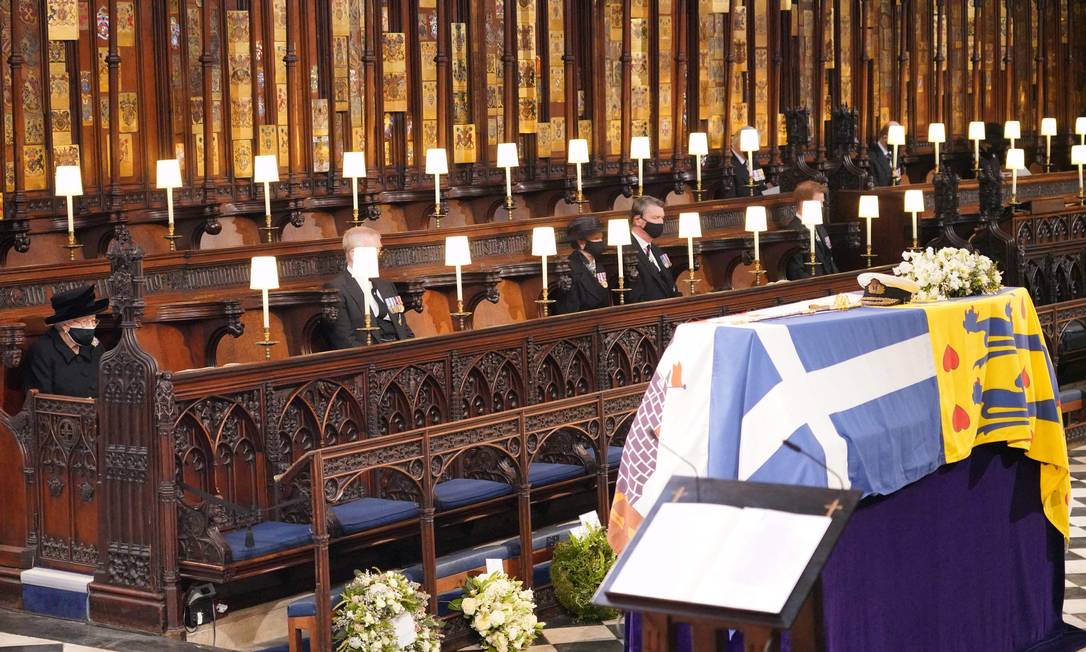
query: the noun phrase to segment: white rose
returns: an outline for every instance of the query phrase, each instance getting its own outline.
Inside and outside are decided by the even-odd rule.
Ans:
[[[496,609],[491,615],[491,621],[494,626],[498,626],[503,625],[506,619],[506,615],[504,611],[500,609]]]
[[[476,611],[478,606],[478,601],[473,598],[465,598],[461,604],[462,610],[464,614],[469,616],[473,615]]]

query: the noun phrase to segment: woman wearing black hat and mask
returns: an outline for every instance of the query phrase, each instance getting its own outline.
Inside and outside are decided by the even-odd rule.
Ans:
[[[36,389],[43,393],[96,398],[98,393],[98,371],[102,348],[94,333],[97,322],[97,315],[108,307],[108,299],[96,300],[93,285],[54,294],[51,300],[54,314],[46,319],[44,323],[54,326],[35,341],[29,350],[24,374],[26,390]]]
[[[611,306],[611,292],[608,285],[606,273],[600,260],[605,248],[601,226],[597,218],[592,216],[583,216],[572,220],[567,229],[567,241],[571,244],[573,251],[568,258],[572,280],[571,288],[560,293],[555,304],[555,314],[564,314]]]

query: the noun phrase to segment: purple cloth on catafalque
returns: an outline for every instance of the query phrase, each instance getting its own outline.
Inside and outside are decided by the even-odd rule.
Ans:
[[[852,517],[822,573],[824,630],[828,652],[889,652],[917,650],[947,652],[1069,652],[1086,648],[1086,633],[1063,623],[1064,539],[1042,513],[1039,492],[1039,464],[1001,443],[976,447],[968,459],[946,466],[890,495],[865,499]],[[640,617],[630,613],[626,622],[627,651],[641,651]],[[681,650],[690,650],[689,631],[681,625],[672,634]],[[728,652],[743,650],[740,635],[729,641]]]

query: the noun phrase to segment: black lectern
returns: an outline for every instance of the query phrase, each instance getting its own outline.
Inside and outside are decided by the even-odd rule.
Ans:
[[[662,652],[675,649],[670,624],[685,623],[692,625],[693,649],[697,652],[720,650],[728,629],[742,631],[747,651],[777,650],[780,646],[780,633],[790,631],[791,648],[798,652],[824,650],[821,626],[821,594],[818,580],[822,569],[860,498],[860,491],[827,489],[799,486],[684,477],[673,477],[594,597],[597,604],[622,610],[642,613],[643,652]],[[774,613],[726,607],[681,599],[664,599],[615,590],[631,557],[651,530],[663,504],[676,502],[707,503],[806,515],[829,516],[831,520],[817,544],[780,610]],[[793,566],[801,566],[804,560],[793,560]],[[700,536],[696,528],[688,536]]]

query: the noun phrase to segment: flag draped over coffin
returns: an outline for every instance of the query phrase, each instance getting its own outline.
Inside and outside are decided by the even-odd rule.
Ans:
[[[769,319],[755,313],[681,325],[661,359],[627,435],[610,522],[611,545],[621,551],[673,474],[756,481],[836,487],[840,483],[869,494],[888,494],[970,454],[974,446],[998,442],[1025,450],[1028,457],[1042,463],[1040,493],[1046,517],[1067,537],[1070,483],[1056,379],[1032,301],[1025,289],[1015,288],[993,295],[926,304],[795,315],[811,302],[781,307],[767,314],[793,315]],[[781,444],[786,438],[826,465],[831,472]]]

